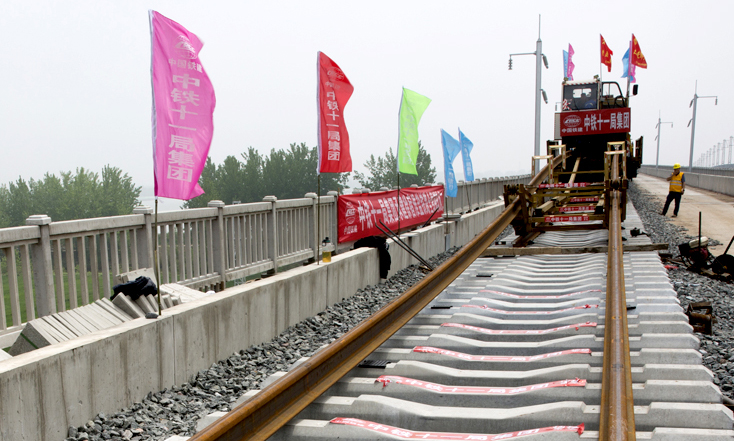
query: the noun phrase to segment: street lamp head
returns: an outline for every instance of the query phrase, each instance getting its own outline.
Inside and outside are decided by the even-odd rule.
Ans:
[[[719,104],[718,103],[718,97],[715,97],[715,105]]]
[[[696,98],[692,99],[689,105],[689,108],[691,108],[695,99]]]
[[[542,53],[542,58],[545,66],[546,68],[547,70],[549,66],[548,64],[548,61],[545,55],[543,54]]]
[[[509,69],[507,70],[512,70],[512,59],[510,55],[509,62]]]
[[[692,120],[693,119],[689,120],[687,127],[690,127]]]
[[[546,92],[542,89],[541,90],[542,96],[545,103],[546,105],[548,102],[548,100]]]

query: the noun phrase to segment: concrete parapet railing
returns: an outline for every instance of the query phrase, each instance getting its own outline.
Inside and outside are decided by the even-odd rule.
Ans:
[[[337,192],[318,198],[313,192],[300,199],[281,200],[269,195],[262,202],[226,205],[221,201],[211,201],[207,208],[159,213],[155,228],[153,208],[139,207],[130,215],[56,222],[44,215],[33,215],[26,220],[28,226],[0,229],[0,318],[0,348],[9,346],[24,322],[111,297],[112,281],[115,275],[153,266],[155,242],[157,237],[161,284],[176,283],[195,289],[222,289],[227,282],[262,273],[276,273],[279,267],[317,260],[322,239],[329,236],[334,243],[337,235]],[[471,212],[497,200],[506,184],[528,183],[530,175],[460,182],[457,198],[446,198],[445,213],[452,215]],[[11,311],[6,315],[6,302]]]
[[[524,175],[520,176],[515,176],[479,179],[469,182],[459,181],[458,184],[457,196],[454,198],[446,197],[446,213],[452,215],[466,213],[477,209],[498,200],[499,197],[503,195],[504,185],[517,184],[526,184],[530,182],[532,175]]]
[[[111,414],[144,398],[148,393],[187,382],[198,372],[242,349],[271,340],[290,326],[316,314],[360,289],[379,282],[379,260],[377,249],[361,248],[332,257],[332,262],[302,266],[252,283],[236,286],[206,297],[166,309],[156,321],[140,318],[67,341],[44,347],[0,362],[0,441],[54,441],[66,438],[67,427],[82,425],[100,412]],[[470,213],[454,221],[438,223],[403,235],[403,239],[426,258],[442,252],[447,245],[461,246],[482,230],[504,207],[498,203]],[[389,250],[392,260],[391,274],[416,261],[399,247],[392,245]],[[297,201],[292,208],[301,207]],[[298,250],[298,244],[289,249]]]
[[[710,169],[698,167],[694,167],[693,172],[688,172],[686,167],[682,171],[685,173],[686,185],[692,187],[704,189],[731,196],[734,196],[734,170],[714,169]],[[670,176],[673,170],[672,166],[659,166],[659,167],[643,165],[638,171],[641,173],[662,178]]]

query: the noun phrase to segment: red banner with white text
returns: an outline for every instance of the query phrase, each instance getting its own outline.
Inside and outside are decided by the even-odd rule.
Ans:
[[[630,108],[616,108],[612,109],[590,110],[558,113],[560,120],[560,135],[563,137],[583,135],[590,135],[614,133],[623,133],[630,132]]]
[[[397,231],[398,223],[398,190],[339,196],[338,201],[338,243],[354,241],[364,237],[383,235],[377,227],[380,220],[393,231]],[[405,188],[400,190],[400,227],[403,228],[422,224],[429,220],[433,220],[442,216],[444,211],[444,186],[426,186],[415,188]]]
[[[318,114],[318,158],[317,173],[335,173],[352,171],[352,163],[350,153],[349,138],[343,115],[345,107],[353,92],[354,88],[337,64],[322,52],[317,52]]]

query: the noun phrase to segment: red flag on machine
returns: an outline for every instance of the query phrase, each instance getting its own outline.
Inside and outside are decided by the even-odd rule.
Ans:
[[[638,42],[633,33],[632,36],[632,44],[631,42],[632,47],[630,59],[630,64],[641,68],[646,69],[647,67],[646,59],[642,53]]]
[[[349,138],[343,115],[345,107],[353,92],[354,88],[337,64],[321,52],[317,52],[318,142],[318,156],[317,173],[335,173],[352,171],[352,164],[349,147]]]
[[[600,33],[601,45],[601,63],[608,67],[608,72],[611,72],[612,58],[613,52],[607,45],[604,39]]]

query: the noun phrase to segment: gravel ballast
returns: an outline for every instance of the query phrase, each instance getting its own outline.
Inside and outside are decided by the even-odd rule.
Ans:
[[[273,373],[287,370],[298,358],[310,356],[324,345],[332,342],[423,278],[424,274],[415,265],[401,271],[381,285],[369,286],[323,312],[291,327],[270,342],[244,349],[200,372],[187,383],[167,390],[151,393],[142,401],[111,415],[100,414],[81,427],[69,427],[66,441],[119,439],[136,441],[165,439],[173,435],[193,435],[199,419],[215,411],[230,411],[233,403],[248,390],[259,389],[262,382]],[[732,397],[732,378],[734,374],[734,349],[729,338],[732,329],[731,302],[731,285],[689,271],[683,267],[669,270],[669,275],[683,307],[692,302],[712,301],[717,319],[712,336],[696,334],[701,341],[701,352],[706,366],[714,372],[714,381],[727,397]],[[693,238],[660,214],[663,203],[631,182],[629,195],[652,241],[670,243],[670,253],[677,255],[677,245]],[[456,248],[428,260],[435,266],[450,258]]]
[[[67,441],[87,440],[91,441],[115,439],[136,441],[149,440],[162,440],[174,435],[194,435],[198,419],[216,411],[230,411],[233,403],[248,390],[259,389],[262,381],[275,372],[285,371],[300,358],[310,356],[324,345],[331,343],[422,279],[425,275],[415,266],[411,266],[398,272],[384,283],[359,290],[354,296],[344,299],[321,313],[291,327],[269,342],[242,350],[200,372],[187,383],[161,392],[151,393],[142,401],[111,415],[100,414],[81,427],[69,427]],[[457,247],[428,260],[435,268],[456,252]]]
[[[729,398],[733,398],[734,356],[734,347],[731,340],[732,330],[734,326],[734,317],[731,312],[734,303],[732,285],[688,270],[685,266],[669,265],[668,274],[684,310],[692,303],[701,302],[711,302],[716,320],[713,327],[713,335],[695,333],[701,342],[700,351],[703,358],[704,365],[714,373],[714,383],[720,387],[723,394]],[[669,251],[676,258],[679,254],[677,245],[698,238],[692,236],[684,229],[673,224],[669,218],[661,215],[664,202],[637,186],[634,181],[630,184],[629,195],[653,243],[669,243]],[[710,241],[710,245],[717,245],[718,242]],[[685,205],[681,205],[681,210],[685,210]]]

